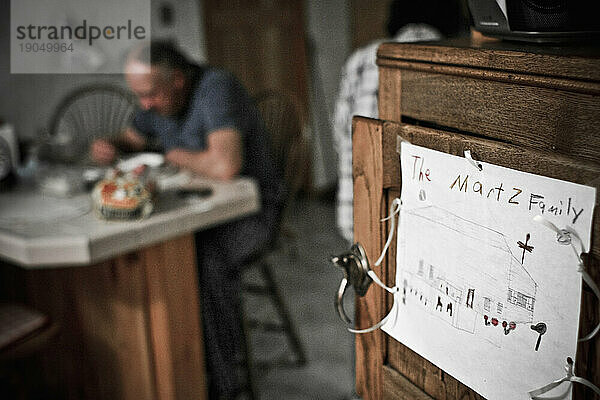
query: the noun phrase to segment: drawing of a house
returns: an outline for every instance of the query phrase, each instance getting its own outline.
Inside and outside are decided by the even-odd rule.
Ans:
[[[401,280],[407,293],[407,301],[417,302],[428,312],[446,321],[455,328],[474,333],[476,324],[489,324],[500,325],[504,322],[517,324],[532,323],[537,285],[520,261],[515,257],[502,233],[462,218],[439,207],[430,206],[402,213],[402,223],[404,228],[398,251],[404,253],[404,265],[401,265]]]

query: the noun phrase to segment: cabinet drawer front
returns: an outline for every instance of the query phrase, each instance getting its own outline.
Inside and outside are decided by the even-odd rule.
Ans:
[[[581,84],[573,90],[567,90],[569,81],[562,80],[562,89],[550,87],[553,81],[530,79],[526,81],[515,79],[516,82],[499,81],[497,72],[491,80],[480,73],[478,77],[455,75],[428,71],[387,67],[381,67],[380,99],[386,100],[380,110],[380,118],[395,121],[408,118],[424,123],[472,133],[504,142],[552,152],[598,163],[600,159],[600,96],[583,92]],[[384,106],[391,103],[397,105],[392,108]],[[535,82],[549,86],[534,86]],[[397,86],[391,82],[401,82]],[[469,71],[462,69],[465,74]]]
[[[397,132],[398,136],[397,140],[405,140],[413,144],[455,155],[462,156],[465,150],[470,150],[477,160],[530,173],[536,173],[555,178],[582,184],[587,184],[600,174],[600,167],[596,164],[581,160],[483,138],[407,124],[396,125],[391,123],[386,123],[387,130]],[[435,399],[483,399],[479,395],[396,340],[387,336],[387,367],[403,377],[392,380],[402,387],[407,385],[403,383],[406,379]],[[588,342],[579,343],[577,350],[576,369],[579,375],[596,382],[600,380],[600,335]],[[595,208],[591,253],[586,259],[586,268],[596,283],[600,283],[600,208]],[[591,291],[584,285],[582,296],[579,332],[585,334],[591,331],[597,323],[597,301]],[[590,392],[579,385],[574,385],[574,399],[588,398]],[[393,284],[395,275],[395,265],[392,261],[388,266],[387,284]],[[399,389],[391,390],[385,380],[391,376],[388,372],[384,377],[384,388],[388,388],[386,393],[396,393]],[[389,250],[395,253],[395,248],[393,244]],[[398,398],[391,395],[390,399]]]

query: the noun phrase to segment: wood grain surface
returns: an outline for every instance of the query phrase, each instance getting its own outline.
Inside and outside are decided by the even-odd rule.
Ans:
[[[600,48],[546,46],[519,44],[486,39],[473,41],[469,39],[439,43],[389,43],[381,45],[378,51],[379,77],[379,117],[383,126],[382,153],[369,149],[369,154],[360,155],[361,149],[354,148],[354,158],[362,157],[361,163],[383,159],[384,173],[369,171],[363,181],[381,179],[382,197],[386,206],[398,194],[401,186],[397,154],[390,154],[393,137],[402,138],[414,144],[461,156],[465,149],[470,149],[475,159],[520,170],[598,187],[600,182]],[[360,374],[370,376],[360,381],[383,379],[383,384],[368,392],[368,399],[432,398],[437,399],[483,399],[479,395],[392,338],[386,336],[382,365],[370,361]],[[577,374],[600,384],[600,338],[578,345],[576,367]],[[584,283],[583,288],[580,327],[581,337],[590,331],[598,321],[598,304],[590,289]],[[596,282],[600,282],[600,222],[595,209],[591,253],[586,259],[586,268]],[[386,283],[392,285],[395,278],[395,245],[393,240],[384,268]],[[365,221],[363,226],[355,227],[357,237],[377,236],[383,246],[384,233],[375,231],[371,221]],[[575,400],[598,398],[588,389],[575,384],[574,395]],[[376,192],[367,197],[372,207],[381,210],[381,199]],[[379,342],[376,347],[363,349],[381,359]],[[369,188],[377,188],[379,183],[371,183]],[[377,300],[371,299],[369,304],[375,305]]]
[[[600,60],[600,49],[596,46],[581,47],[573,46],[558,46],[538,45],[492,40],[480,40],[472,38],[466,38],[442,43],[386,43],[381,45],[378,50],[378,59],[413,61],[434,64],[456,65],[489,70],[497,70],[509,72],[590,81],[600,81],[600,70],[597,65]]]
[[[393,398],[399,400],[434,400],[413,384],[407,379],[396,371],[388,366],[383,366],[383,373],[384,377],[383,394],[383,398]]]
[[[185,235],[172,240],[169,245],[159,244],[146,248],[142,254],[145,268],[149,311],[149,326],[158,399],[194,399],[207,398],[206,391],[203,338],[201,326],[201,312],[199,303],[195,245],[193,235]]]
[[[396,97],[395,104],[401,104],[401,108],[393,108],[381,118],[399,122],[405,116],[420,121],[510,143],[579,158],[600,164],[600,111],[600,96],[546,87],[509,83],[496,80],[484,79],[431,72],[394,69],[401,78],[402,92],[387,93],[387,85],[382,85],[382,97],[391,98]]]
[[[196,259],[193,235],[189,234],[90,266],[29,270],[7,265],[2,266],[0,275],[20,284],[17,291],[3,293],[2,300],[20,300],[47,314],[59,327],[59,335],[38,353],[40,375],[24,383],[46,387],[52,398],[73,399],[207,399],[202,336],[196,272]]]
[[[383,123],[380,121],[354,117],[353,122],[353,169],[354,191],[354,239],[363,245],[369,260],[376,260],[380,253],[385,236],[385,226],[379,222],[386,214],[386,205],[383,189]],[[383,380],[382,369],[385,358],[385,345],[384,334],[380,329],[370,333],[356,336],[356,391],[363,399],[376,399],[381,397]],[[385,315],[385,300],[383,291],[373,285],[364,297],[356,297],[355,326],[360,329],[369,327],[380,321]],[[376,273],[381,274],[381,268],[374,267]]]

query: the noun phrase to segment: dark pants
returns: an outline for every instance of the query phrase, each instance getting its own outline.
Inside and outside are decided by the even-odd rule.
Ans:
[[[244,338],[241,323],[241,307],[240,303],[241,283],[241,271],[247,259],[264,249],[271,239],[276,219],[276,213],[267,209],[258,215],[215,228],[195,233],[198,259],[198,272],[208,378],[210,399],[233,399],[239,390],[237,368],[238,362],[244,356],[241,352]]]

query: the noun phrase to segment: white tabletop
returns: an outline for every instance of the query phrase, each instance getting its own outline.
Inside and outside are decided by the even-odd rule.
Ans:
[[[82,194],[67,198],[50,197],[34,190],[17,189],[0,194],[0,257],[26,268],[46,268],[60,266],[80,266],[93,264],[120,254],[185,234],[227,222],[260,211],[260,201],[258,188],[255,182],[247,178],[242,178],[229,182],[216,182],[196,178],[185,187],[210,187],[213,191],[208,197],[179,196],[175,191],[160,192],[157,196],[153,213],[145,219],[138,221],[117,222],[100,220],[91,208],[89,194]]]

